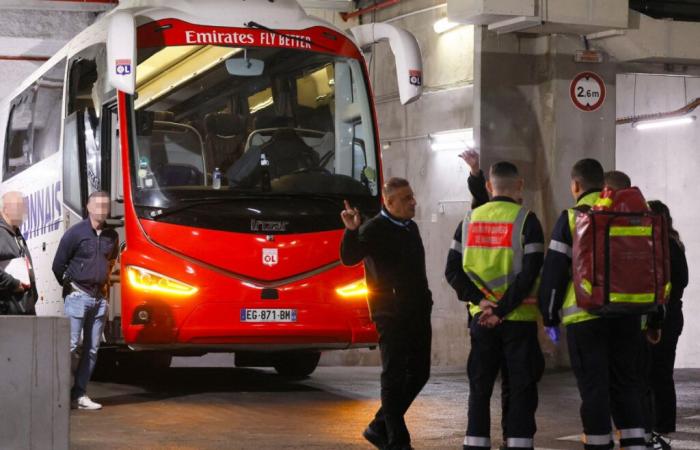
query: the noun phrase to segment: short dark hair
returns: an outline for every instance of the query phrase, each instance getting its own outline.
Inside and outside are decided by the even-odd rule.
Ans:
[[[579,183],[584,191],[595,189],[601,189],[605,186],[604,174],[604,170],[600,162],[594,159],[587,158],[579,161],[573,166],[571,173],[571,178]]]
[[[494,163],[490,168],[489,175],[491,182],[495,189],[499,190],[508,189],[514,187],[515,182],[520,178],[519,172],[516,166],[512,163],[505,161]]]
[[[410,186],[410,185],[407,179],[396,177],[391,177],[384,183],[382,191],[384,196],[388,196],[398,189],[405,187]]]
[[[87,202],[88,204],[93,198],[104,197],[109,198],[109,194],[108,193],[104,191],[103,191],[100,190],[92,192],[88,197]]]
[[[604,173],[604,182],[606,186],[614,190],[626,189],[631,187],[631,180],[629,176],[623,172],[615,170]]]
[[[502,161],[496,163],[491,166],[490,170],[490,174],[493,176],[507,178],[514,178],[519,176],[519,172],[516,166],[512,163],[506,161]]]

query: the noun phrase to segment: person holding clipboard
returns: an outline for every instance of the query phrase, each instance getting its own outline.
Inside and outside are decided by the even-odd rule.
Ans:
[[[0,315],[36,315],[35,307],[38,297],[31,258],[27,245],[19,229],[26,215],[26,205],[24,196],[21,192],[11,191],[6,193],[1,197],[0,216]]]

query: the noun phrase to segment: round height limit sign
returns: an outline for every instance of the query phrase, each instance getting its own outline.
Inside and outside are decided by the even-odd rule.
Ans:
[[[606,96],[606,88],[603,79],[597,74],[593,72],[581,72],[572,81],[570,87],[570,96],[575,106],[582,111],[590,112],[598,110],[603,104]]]

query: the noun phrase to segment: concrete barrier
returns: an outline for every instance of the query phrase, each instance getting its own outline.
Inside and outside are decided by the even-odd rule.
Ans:
[[[70,379],[69,322],[67,318],[55,317],[0,316],[0,450],[69,450]]]

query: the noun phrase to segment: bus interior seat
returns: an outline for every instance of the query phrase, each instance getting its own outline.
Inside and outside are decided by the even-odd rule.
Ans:
[[[270,164],[270,177],[273,179],[286,175],[298,170],[318,167],[320,156],[309,146],[305,143],[293,129],[287,128],[280,128],[273,134],[271,139],[260,148],[260,152],[265,155]]]
[[[175,162],[170,161],[167,145],[166,136],[174,129],[167,123],[176,123],[174,113],[170,111],[154,111],[149,114],[149,118],[152,122],[149,127],[151,131],[150,144],[150,166],[155,176],[159,186],[194,186],[203,184],[203,174],[200,169],[192,165]]]
[[[327,105],[323,105],[316,108],[314,108],[299,106],[297,115],[299,127],[301,128],[326,132],[334,131],[335,126],[330,107]]]
[[[224,172],[236,161],[242,156],[245,139],[245,121],[241,116],[223,112],[214,112],[206,115],[204,120],[206,133],[205,144],[207,151],[214,163],[214,167],[218,167]]]

